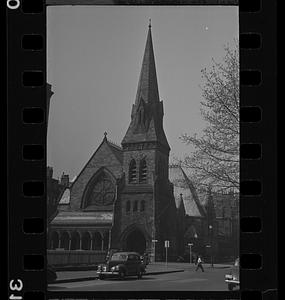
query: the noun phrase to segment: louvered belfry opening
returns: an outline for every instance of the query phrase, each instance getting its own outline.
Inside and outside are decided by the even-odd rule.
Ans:
[[[145,160],[143,159],[140,163],[140,172],[139,176],[140,174],[139,178],[140,183],[146,183],[147,181],[147,165]]]
[[[136,168],[136,164],[135,160],[133,160],[130,162],[129,169],[129,183],[136,183],[137,179]]]

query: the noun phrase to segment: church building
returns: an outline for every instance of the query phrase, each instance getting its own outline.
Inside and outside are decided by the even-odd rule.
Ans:
[[[193,245],[193,252],[208,255],[206,251],[210,247],[212,255],[221,253],[225,256],[237,253],[238,212],[228,215],[216,209],[239,202],[231,195],[206,195],[206,200],[201,203],[201,198],[191,181],[179,165],[169,165],[169,156],[170,148],[163,127],[163,103],[159,97],[151,28],[149,24],[148,33],[136,96],[132,107],[129,126],[119,146],[110,141],[105,133],[100,145],[74,180],[70,182],[67,174],[63,174],[59,185],[54,183],[51,177],[49,181],[54,188],[48,190],[48,203],[51,202],[51,215],[48,227],[48,262],[52,265],[62,265],[95,264],[104,260],[109,250],[137,251],[141,254],[148,253],[153,262],[165,260],[166,252],[165,245],[169,243],[168,259],[175,261],[182,256],[189,260],[189,245]],[[48,168],[48,174],[52,176],[52,168]],[[54,203],[59,203],[55,212]],[[232,206],[228,211],[233,212]]]
[[[118,249],[138,252],[142,254],[147,251],[154,258],[161,259],[165,251],[165,240],[169,241],[169,257],[177,255],[178,246],[177,239],[177,211],[172,184],[169,180],[169,156],[170,148],[163,127],[163,103],[159,98],[156,70],[152,39],[151,25],[149,25],[146,43],[136,97],[132,108],[130,124],[120,146],[116,145],[108,140],[106,132],[100,145],[70,187],[63,192],[59,203],[57,215],[50,224],[50,248],[92,250],[105,251],[109,249]]]

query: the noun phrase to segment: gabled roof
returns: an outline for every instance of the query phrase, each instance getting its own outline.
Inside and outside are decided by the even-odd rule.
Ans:
[[[84,166],[81,171],[72,183],[70,187],[70,190],[76,182],[80,177],[80,176],[85,169],[101,147],[104,143],[106,144],[117,159],[120,164],[122,164],[123,160],[123,152],[121,147],[115,144],[107,139],[106,135],[105,135],[102,142],[91,156],[87,163]]]
[[[200,202],[195,188],[193,184],[183,170],[180,165],[169,165],[169,180],[173,183],[174,189],[174,195],[177,209],[180,205],[181,199],[181,193],[182,195],[183,202],[186,214],[190,216],[201,217],[205,216],[205,212]]]
[[[118,160],[122,163],[123,163],[123,151],[121,147],[115,144],[107,139],[105,140],[107,140],[107,144],[108,144],[111,150]]]
[[[71,189],[67,188],[63,190],[62,191],[59,197],[60,197],[59,204],[60,205],[64,204],[65,205],[70,203],[70,190]]]

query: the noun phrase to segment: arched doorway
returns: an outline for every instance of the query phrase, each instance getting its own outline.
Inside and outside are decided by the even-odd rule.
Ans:
[[[145,252],[146,248],[146,240],[144,234],[138,229],[136,229],[132,231],[127,235],[125,242],[126,251],[134,251],[139,253],[142,254]]]

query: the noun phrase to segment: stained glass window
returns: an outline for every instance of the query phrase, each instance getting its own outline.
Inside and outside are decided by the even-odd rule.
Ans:
[[[103,206],[110,205],[113,203],[115,196],[115,187],[111,180],[105,175],[107,174],[104,174],[100,176],[100,177],[96,182],[90,194],[88,202],[88,206],[92,206],[94,205],[99,206]]]

